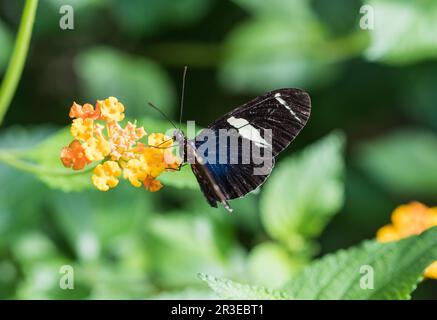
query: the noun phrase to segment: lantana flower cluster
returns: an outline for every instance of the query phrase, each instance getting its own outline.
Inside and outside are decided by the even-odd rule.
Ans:
[[[74,103],[71,107],[69,115],[73,120],[70,131],[74,139],[68,146],[63,148],[60,155],[63,165],[74,170],[82,170],[89,164],[97,161],[102,162],[93,169],[92,182],[100,191],[106,191],[117,186],[121,177],[128,180],[133,186],[138,187],[144,186],[148,191],[155,192],[162,188],[161,182],[156,179],[163,172],[179,168],[181,161],[173,152],[173,140],[162,133],[155,133],[147,134],[143,127],[137,127],[136,123],[129,122],[123,127],[120,123],[124,118],[125,107],[116,97],[110,97],[104,100],[97,100],[95,107],[88,103],[81,105]],[[147,137],[147,145],[140,140]]]
[[[432,207],[430,208],[419,202],[414,202],[397,207],[393,212],[391,217],[392,223],[384,226],[377,231],[376,239],[380,242],[385,242],[396,241],[412,235],[417,235],[432,227],[437,226],[437,207]],[[428,278],[437,279],[437,261],[436,261],[426,269],[424,275]]]

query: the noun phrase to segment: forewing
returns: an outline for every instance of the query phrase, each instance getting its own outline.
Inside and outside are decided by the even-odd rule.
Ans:
[[[263,138],[266,130],[271,130],[272,138],[272,148],[273,156],[275,156],[289,145],[295,138],[307,122],[311,111],[311,103],[309,95],[305,91],[298,89],[287,88],[275,90],[258,97],[231,111],[211,124],[209,128],[214,130],[237,128],[243,126],[244,133],[249,132],[246,123],[251,126],[252,136],[258,137],[256,129]]]

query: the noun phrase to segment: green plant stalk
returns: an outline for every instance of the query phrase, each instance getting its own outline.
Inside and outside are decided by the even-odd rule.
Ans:
[[[0,126],[2,122],[17,88],[24,66],[27,55],[37,8],[38,0],[26,0],[15,44],[10,61],[0,88]]]
[[[52,168],[45,167],[28,161],[24,160],[17,155],[11,152],[7,151],[0,151],[0,161],[14,168],[37,175],[63,176],[73,176],[88,173],[94,170],[97,165],[92,166],[86,169],[81,171],[61,170],[55,170]]]

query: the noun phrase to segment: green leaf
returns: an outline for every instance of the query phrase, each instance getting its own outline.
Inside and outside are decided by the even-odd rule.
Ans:
[[[368,59],[374,61],[381,61],[386,63],[399,65],[417,62],[423,60],[437,57],[437,36],[435,31],[437,28],[437,2],[432,0],[413,1],[397,0],[368,0],[366,3],[373,7],[375,25],[373,30],[369,33],[371,39],[371,43],[365,54]]]
[[[266,1],[262,0],[231,0],[246,10],[256,15],[264,15],[268,14],[275,15],[295,15],[303,20],[308,18],[312,18],[311,6],[307,0],[287,0],[289,1],[277,0]]]
[[[81,190],[91,186],[91,171],[75,171],[63,167],[60,157],[60,153],[61,149],[73,140],[67,128],[62,129],[57,131],[52,128],[44,127],[40,128],[28,129],[18,127],[14,127],[4,133],[1,140],[0,160],[13,167],[32,173],[42,181],[51,187],[65,191]]]
[[[228,90],[263,92],[267,90],[283,87],[305,87],[322,84],[333,78],[340,69],[338,62],[355,55],[360,54],[367,46],[367,34],[360,32],[351,34],[339,39],[332,39],[325,27],[314,13],[309,2],[305,0],[279,1],[263,1],[233,0],[255,15],[234,28],[226,40],[224,51],[224,61],[221,67],[219,76],[222,83]]]
[[[55,132],[56,132],[56,128],[49,126],[28,127],[24,127],[16,125],[1,131],[0,138],[0,151],[16,151],[25,150],[30,148],[41,142]]]
[[[286,1],[280,0],[272,0],[268,2],[261,0],[231,0],[251,13],[264,15],[268,13],[273,15],[290,14],[295,14],[298,16],[304,15],[306,16],[311,15],[311,10],[310,3],[305,0],[290,0]]]
[[[16,242],[17,238],[27,231],[40,221],[41,217],[39,208],[40,208],[48,190],[44,186],[38,179],[31,175],[26,174],[8,165],[0,164],[0,179],[3,183],[0,186],[0,232],[2,235],[2,241],[0,244],[0,248],[7,247]],[[43,140],[53,132],[53,128],[47,127],[41,127],[25,128],[18,126],[14,126],[1,131],[0,140],[0,162],[4,153],[24,151],[37,144]]]
[[[220,279],[204,274],[199,275],[220,297],[227,299],[345,299],[408,299],[421,280],[423,272],[433,261],[437,260],[437,226],[417,236],[413,236],[399,241],[381,244],[375,241],[367,241],[356,247],[330,254],[314,262],[302,271],[280,290],[276,290],[237,283],[229,280]],[[373,271],[371,276],[368,270]],[[373,276],[373,282],[369,279]]]
[[[437,83],[437,66],[424,65],[414,68],[403,80],[403,85],[400,89],[401,95],[399,101],[405,114],[409,117],[413,117],[418,123],[427,125],[437,131],[437,109],[435,103],[437,99],[437,93],[435,89],[435,83]]]
[[[21,277],[15,294],[17,299],[54,299],[59,293],[59,282],[60,276],[59,271],[60,267],[67,264],[71,264],[71,261],[65,257],[53,241],[45,234],[39,231],[33,231],[28,229],[27,232],[23,232],[18,235],[16,240],[9,246],[15,262],[19,264],[20,272],[26,276]],[[84,296],[80,295],[79,291],[72,294],[79,298],[84,298]],[[79,294],[79,297],[75,295]]]
[[[0,75],[1,75],[8,61],[9,56],[12,50],[12,37],[6,27],[0,19],[0,43],[2,48],[0,51]]]
[[[405,130],[395,132],[370,142],[364,144],[356,151],[355,158],[360,167],[366,171],[372,178],[388,190],[395,193],[408,195],[410,198],[416,196],[435,196],[437,192],[437,136],[431,132],[415,130]]]
[[[230,280],[217,278],[203,273],[199,273],[199,278],[207,283],[211,289],[223,299],[233,299],[256,300],[280,300],[289,299],[289,296],[285,292],[277,290],[268,289],[263,287],[247,285],[235,282]]]
[[[307,262],[303,259],[292,255],[279,244],[272,242],[263,242],[252,249],[248,258],[248,265],[251,282],[257,285],[266,286],[272,288],[278,288],[282,286]]]
[[[129,235],[129,242],[133,243],[136,231],[142,230],[142,225],[147,215],[151,210],[152,206],[150,193],[143,189],[135,189],[126,182],[107,192],[102,192],[98,190],[91,190],[84,193],[69,193],[53,192],[49,198],[50,202],[48,206],[52,211],[53,219],[66,241],[75,252],[77,257],[84,260],[92,260],[98,258],[100,251],[115,252],[124,235]],[[142,256],[141,252],[135,252],[138,260]],[[123,251],[130,252],[129,248],[125,246]]]
[[[35,172],[37,177],[52,188],[59,189],[63,191],[78,191],[92,187],[91,177],[92,171],[89,166],[82,171],[74,171],[63,166],[60,157],[60,153],[61,149],[69,144],[73,140],[67,127],[60,130],[47,139],[42,142],[22,155],[27,160],[31,161],[37,165],[43,170],[39,172]]]
[[[324,50],[327,44],[323,28],[312,20],[302,24],[300,20],[296,20],[292,17],[287,19],[278,19],[273,16],[267,16],[258,18],[246,22],[235,28],[229,36],[225,45],[225,59],[221,67],[219,76],[223,86],[231,90],[240,91],[248,90],[258,92],[280,87],[305,87],[317,81],[321,82],[331,77],[334,70],[328,57],[319,55],[320,50]]]
[[[148,251],[153,258],[152,271],[154,275],[154,279],[161,287],[170,288],[179,288],[198,284],[195,275],[202,271],[221,275],[232,274],[234,265],[239,259],[235,260],[236,249],[231,246],[233,237],[228,228],[225,224],[205,214],[184,214],[180,212],[172,212],[165,215],[157,215],[150,218],[146,224],[146,234],[148,246]]]
[[[162,31],[171,27],[181,26],[193,23],[205,15],[211,6],[212,1],[208,0],[150,0],[146,1],[142,0],[132,0],[128,1],[113,1],[113,9],[118,18],[117,21],[125,33],[131,37],[133,36],[150,35]]]
[[[12,249],[15,258],[22,263],[27,264],[31,262],[42,262],[52,258],[58,254],[57,249],[52,241],[44,234],[40,232],[36,231],[28,231],[27,233],[23,233],[14,243],[11,249]]]
[[[344,138],[342,134],[335,132],[315,143],[298,154],[280,162],[267,183],[262,194],[260,206],[261,210],[261,216],[264,226],[271,237],[283,243],[292,250],[302,250],[306,244],[305,240],[319,235],[331,218],[342,206],[344,198],[344,187],[343,183],[344,165],[343,158]]]
[[[87,287],[90,287],[91,291],[86,297],[86,299],[93,300],[122,300],[133,299],[137,300],[142,299],[151,294],[152,289],[148,280],[147,275],[141,268],[131,269],[127,269],[112,261],[107,262],[114,259],[108,256],[106,260],[98,261],[101,263],[91,266],[87,265],[82,268],[79,267],[75,268],[75,281],[87,280]],[[74,290],[63,290],[66,291],[76,291]]]
[[[299,299],[409,299],[421,280],[423,272],[433,261],[437,260],[437,226],[417,236],[413,236],[400,241],[382,244],[375,241],[366,241],[362,245],[325,256],[308,266],[287,285],[283,288],[289,295]],[[360,268],[369,268],[373,269],[374,283],[374,289],[365,289],[361,287],[363,281],[369,283],[363,278],[369,275]]]
[[[176,171],[172,172],[172,171],[165,172],[160,175],[158,179],[165,185],[166,185],[181,189],[187,189],[198,190],[199,186],[195,177],[189,165],[184,165],[180,171]]]
[[[172,83],[165,71],[158,65],[154,62],[142,57],[134,57],[110,48],[104,47],[94,47],[83,52],[75,59],[75,69],[80,79],[84,95],[84,101],[92,102],[98,99],[102,99],[111,96],[117,97],[126,107],[126,115],[129,117],[138,117],[147,114],[157,118],[161,116],[146,104],[151,101],[170,116],[173,109],[175,100],[175,96]]]
[[[41,213],[40,208],[42,207],[47,190],[43,184],[34,177],[5,165],[0,165],[0,179],[3,183],[0,186],[0,232],[2,235],[2,240],[0,243],[0,249],[7,247],[12,243],[14,243],[17,237],[31,229],[41,221]]]

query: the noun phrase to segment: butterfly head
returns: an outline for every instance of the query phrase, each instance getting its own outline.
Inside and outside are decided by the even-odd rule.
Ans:
[[[182,130],[178,129],[175,129],[172,136],[173,141],[177,142],[178,145],[183,145],[185,140],[185,136]]]
[[[183,160],[183,162],[186,162],[187,158],[186,157],[186,147],[187,141],[185,136],[182,130],[181,129],[177,129],[173,131],[172,137],[173,141],[179,146],[179,153]]]

